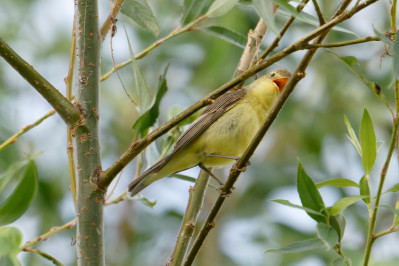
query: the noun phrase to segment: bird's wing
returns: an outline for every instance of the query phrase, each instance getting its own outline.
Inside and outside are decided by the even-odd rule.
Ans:
[[[191,125],[179,138],[176,142],[173,149],[172,153],[175,153],[184,148],[201,134],[227,111],[238,101],[243,98],[246,93],[245,89],[241,89],[236,91],[225,94],[216,99],[213,103],[206,108],[201,114]]]
[[[149,175],[157,172],[172,158],[174,154],[181,150],[188,145],[207,129],[211,125],[218,119],[227,111],[234,106],[236,102],[243,98],[246,93],[245,89],[241,89],[236,91],[225,94],[216,99],[213,103],[206,108],[201,114],[191,125],[179,138],[176,142],[173,150],[171,153],[160,160],[144,172],[129,185],[129,193],[137,186]]]

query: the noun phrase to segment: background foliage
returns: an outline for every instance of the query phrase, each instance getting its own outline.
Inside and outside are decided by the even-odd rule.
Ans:
[[[196,261],[197,265],[325,265],[337,256],[322,249],[293,254],[263,253],[268,249],[277,248],[296,241],[315,237],[316,224],[305,212],[268,201],[272,199],[285,199],[300,205],[296,184],[298,156],[309,175],[317,182],[334,178],[348,178],[358,183],[364,174],[361,158],[346,136],[345,114],[358,135],[364,109],[367,108],[375,128],[376,140],[381,142],[374,167],[371,172],[371,194],[375,195],[380,171],[386,156],[392,125],[392,118],[389,112],[362,81],[339,57],[355,56],[360,64],[353,67],[370,81],[375,81],[380,85],[389,103],[394,106],[394,91],[392,87],[392,52],[384,42],[372,42],[353,46],[319,50],[308,68],[306,78],[301,81],[251,160],[252,164],[235,185],[236,189],[227,201],[217,220],[217,225],[209,236]],[[144,196],[158,203],[151,209],[137,201],[126,201],[107,207],[105,211],[106,265],[162,265],[171,253],[185,208],[190,182],[167,178],[154,184],[143,192]],[[168,64],[167,79],[168,90],[160,103],[159,125],[167,120],[170,110],[179,106],[184,109],[231,78],[242,52],[242,48],[199,30],[193,30],[171,39],[158,47],[137,63],[149,87],[155,91],[159,78]],[[57,115],[49,118],[0,152],[0,172],[5,173],[12,164],[34,156],[38,173],[38,192],[27,212],[12,225],[22,230],[22,243],[48,231],[52,226],[64,224],[75,217],[69,182],[66,151],[66,128]],[[69,1],[38,0],[34,1],[19,0],[0,2],[0,36],[5,40],[65,95],[64,78],[67,74],[74,5]],[[138,113],[115,74],[101,84],[101,144],[104,169],[117,159],[129,146],[135,136],[132,127],[138,117]],[[24,126],[35,121],[52,109],[17,73],[2,60],[0,66],[0,140],[5,140]],[[343,211],[347,222],[343,245],[344,252],[356,266],[361,263],[367,229],[367,206],[361,201]],[[130,39],[132,50],[137,53],[158,39],[130,19],[124,13],[118,16],[118,31],[112,42],[113,54],[116,63],[130,59],[130,53],[125,31]],[[381,32],[390,31],[389,1],[380,1],[370,8],[359,13],[342,26],[361,37],[375,35],[373,27]],[[242,1],[226,15],[202,22],[201,27],[213,25],[223,26],[246,36],[249,29],[253,29],[259,19],[255,10],[247,1]],[[35,248],[50,254],[66,265],[73,265],[75,261],[74,240],[75,228],[54,235],[47,241],[40,242]],[[158,22],[161,37],[178,27],[183,8],[181,1],[148,1]],[[399,259],[396,250],[397,234],[390,234],[376,241],[372,255],[372,265],[398,265]],[[357,195],[356,188],[323,187],[320,191],[328,207],[344,196]],[[295,23],[279,44],[285,47],[313,28],[306,22]],[[136,173],[138,163],[136,159],[123,172],[114,194],[116,196],[123,192]],[[293,70],[305,52],[296,52],[264,72],[279,67]],[[103,44],[102,65],[103,74],[112,68],[109,35]],[[50,263],[35,254],[26,253],[19,255],[25,265],[43,265]],[[389,227],[393,218],[392,212],[381,208],[376,230]],[[128,66],[118,71],[129,94],[133,85],[132,68]],[[393,186],[397,181],[398,166],[395,153],[387,177],[386,188]],[[353,34],[333,30],[325,42],[332,42],[353,39]],[[330,15],[339,1],[318,1],[324,13]],[[152,144],[142,158],[150,164],[156,160],[156,146]],[[218,194],[214,189],[209,189],[203,210],[207,211]],[[398,194],[391,193],[384,195],[382,204],[394,206]],[[101,22],[109,13],[109,1],[100,1]],[[276,19],[277,28],[281,28],[288,16],[278,12]],[[266,35],[264,48],[275,36],[270,30]],[[304,10],[315,15],[313,7],[310,3]],[[184,173],[196,177],[197,169]],[[2,193],[0,198],[2,203],[9,194]],[[217,176],[225,176],[227,171],[220,171]],[[162,146],[162,139],[156,145]]]

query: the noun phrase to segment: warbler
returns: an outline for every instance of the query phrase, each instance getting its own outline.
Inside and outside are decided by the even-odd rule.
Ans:
[[[289,71],[282,69],[278,69],[257,79],[249,85],[241,89],[227,93],[219,97],[200,114],[200,115],[180,137],[176,142],[172,152],[160,160],[130,183],[129,190],[132,196],[136,194],[152,183],[162,178],[172,174],[195,166],[199,166],[205,170],[212,167],[220,168],[231,164],[242,155],[264,121],[268,113],[280,94],[283,90],[291,75]]]

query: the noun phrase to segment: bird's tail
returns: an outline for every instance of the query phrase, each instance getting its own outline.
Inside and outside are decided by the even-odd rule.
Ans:
[[[172,154],[166,156],[144,172],[138,177],[131,182],[128,187],[128,191],[129,191],[131,196],[135,195],[141,191],[146,187],[157,180],[165,176],[166,175],[156,175],[170,159]]]

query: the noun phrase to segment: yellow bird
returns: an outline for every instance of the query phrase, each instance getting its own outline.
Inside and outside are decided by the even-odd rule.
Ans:
[[[180,137],[175,143],[173,151],[144,172],[129,185],[129,191],[132,196],[136,194],[152,183],[162,178],[172,174],[198,165],[209,173],[206,168],[215,167],[223,167],[231,164],[242,155],[264,121],[270,109],[284,88],[291,75],[288,70],[278,69],[259,78],[249,85],[242,89],[224,94],[218,98],[202,112],[202,113]]]

